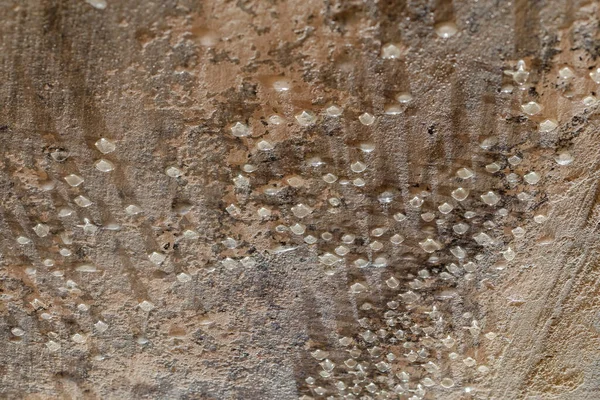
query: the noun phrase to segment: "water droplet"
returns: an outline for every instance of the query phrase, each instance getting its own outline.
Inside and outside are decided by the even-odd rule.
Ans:
[[[89,207],[92,203],[89,199],[85,197],[80,195],[75,198],[74,201],[77,205],[83,208]]]
[[[245,137],[250,135],[251,134],[250,130],[248,126],[240,122],[237,122],[231,126],[230,130],[233,136],[238,137]]]
[[[402,235],[396,234],[390,238],[390,242],[396,245],[397,245],[403,242],[405,239]]]
[[[35,232],[39,237],[43,237],[47,236],[50,230],[48,226],[48,225],[39,223],[41,224],[37,224],[33,229]]]
[[[93,7],[97,9],[102,10],[106,9],[107,5],[107,4],[106,0],[84,0]]]
[[[430,238],[427,238],[424,242],[419,242],[419,246],[426,252],[428,253],[432,253],[436,251],[441,249],[441,244],[438,242]]]
[[[84,180],[83,178],[79,176],[74,174],[69,174],[71,175],[68,175],[64,178],[65,180],[70,186],[75,187],[80,185]]]
[[[274,149],[274,145],[269,142],[265,140],[262,140],[257,143],[257,149],[263,151],[269,151]]]
[[[330,105],[326,110],[326,114],[329,116],[333,117],[337,117],[342,115],[342,108],[336,105]]]
[[[595,68],[597,69],[592,70],[589,74],[590,77],[595,83],[600,84],[600,68]]]
[[[542,132],[547,133],[545,132],[550,132],[557,128],[558,124],[559,123],[555,120],[547,119],[543,121],[542,121],[539,126],[539,131]]]
[[[391,43],[387,44],[382,47],[381,54],[382,58],[387,59],[397,59],[401,57],[401,50],[395,45]]]
[[[350,292],[354,294],[362,293],[363,292],[367,289],[366,286],[360,283],[354,283],[354,284],[350,286]]]
[[[306,228],[304,225],[297,223],[291,226],[290,225],[290,229],[294,234],[298,235],[301,235],[305,233]]]
[[[408,92],[401,92],[403,93],[399,93],[396,97],[396,100],[400,103],[405,104],[410,102],[413,98],[413,96]]]
[[[128,205],[125,209],[126,214],[130,215],[128,216],[133,216],[139,214],[143,211],[139,206],[131,204],[132,205]]]
[[[173,166],[172,166],[165,168],[165,173],[169,176],[175,178],[177,178],[183,175],[182,171],[177,168]]]
[[[311,208],[301,203],[297,205],[292,207],[291,209],[294,215],[298,218],[303,218],[309,215],[313,211],[312,208]]]
[[[407,216],[402,213],[395,213],[393,217],[397,222],[401,222],[405,220],[406,220]]]
[[[464,179],[468,179],[474,176],[474,172],[471,170],[467,168],[461,168],[456,172],[456,176],[464,180]]]
[[[454,225],[453,226],[453,231],[458,234],[462,234],[466,233],[470,226],[464,223],[459,223]]]
[[[458,28],[454,22],[444,22],[436,24],[435,29],[436,34],[440,37],[445,39],[449,38],[453,36],[458,32]]]
[[[101,159],[97,161],[96,160],[95,167],[96,169],[102,172],[110,172],[114,170],[114,164],[107,160]]]
[[[500,197],[490,190],[489,192],[480,196],[483,202],[488,205],[492,206],[497,204],[500,200]]]
[[[438,210],[443,214],[449,214],[454,208],[451,204],[447,203],[443,203],[442,205],[438,206]]]
[[[106,154],[110,153],[114,151],[115,151],[116,147],[115,143],[110,140],[105,138],[102,138],[95,142],[95,146],[101,153]]]
[[[108,324],[105,323],[105,322],[98,320],[94,326],[98,332],[102,333],[106,331],[108,328]]]
[[[521,108],[524,113],[531,116],[539,114],[542,110],[542,106],[534,101],[531,101],[527,103],[522,105],[521,104]]]
[[[375,117],[374,116],[370,114],[365,112],[359,116],[359,120],[363,125],[368,126],[372,125],[375,121]]]
[[[574,159],[572,155],[568,152],[565,151],[560,153],[555,157],[555,161],[560,165],[563,166],[568,165],[572,163]]]
[[[139,304],[140,309],[141,309],[146,312],[148,312],[152,311],[155,307],[151,302],[145,300],[140,303]]]
[[[351,170],[356,173],[360,173],[366,170],[367,167],[366,164],[365,164],[360,161],[357,161],[351,164]]]
[[[451,192],[451,196],[456,200],[459,201],[463,201],[468,197],[469,193],[469,191],[468,190],[461,187],[458,188]]]
[[[148,256],[150,261],[157,265],[161,265],[166,259],[166,255],[162,253],[154,252],[153,252]]]
[[[296,115],[295,118],[300,125],[303,126],[309,126],[315,123],[317,119],[316,115],[313,112],[309,111],[302,111],[302,112]]]
[[[537,184],[540,180],[541,179],[540,175],[535,172],[529,172],[528,174],[524,175],[524,180],[528,183],[532,185]]]
[[[560,79],[565,80],[570,80],[574,78],[575,76],[575,74],[571,68],[567,67],[564,67],[559,70],[559,75]]]
[[[71,337],[72,341],[76,343],[81,344],[85,343],[87,339],[86,336],[78,333],[76,333]]]

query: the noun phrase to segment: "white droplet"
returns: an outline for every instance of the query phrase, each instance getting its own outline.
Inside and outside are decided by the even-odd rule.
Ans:
[[[445,202],[439,206],[438,205],[438,210],[443,214],[448,214],[455,208],[450,204]]]
[[[74,174],[69,174],[71,175],[68,175],[64,178],[65,180],[70,186],[75,187],[80,185],[84,180],[83,178],[79,176]]]
[[[469,193],[469,191],[468,190],[461,187],[458,188],[451,192],[451,196],[456,200],[459,201],[463,201],[468,197]]]
[[[474,176],[474,172],[468,168],[459,168],[461,169],[457,170],[456,175],[458,177],[461,179],[468,179]]]
[[[309,215],[313,210],[309,207],[301,203],[297,205],[292,207],[291,210],[296,217],[299,218],[303,218]]]
[[[597,99],[595,96],[591,95],[590,96],[586,96],[582,101],[585,106],[592,106],[596,104],[597,103]]]
[[[366,286],[360,283],[354,283],[354,284],[350,286],[350,292],[354,294],[357,294],[362,292],[366,290]]]
[[[74,200],[75,203],[79,206],[83,208],[89,207],[92,203],[89,199],[83,196],[79,195]]]
[[[590,72],[589,75],[590,77],[595,83],[600,84],[600,68],[596,68],[596,69]]]
[[[313,112],[309,111],[302,111],[302,112],[296,115],[295,118],[300,125],[303,126],[309,126],[315,123],[317,119],[316,115]]]
[[[395,213],[393,217],[396,221],[401,222],[405,220],[406,220],[406,216],[402,213]]]
[[[114,170],[114,165],[113,163],[109,161],[104,159],[99,159],[101,160],[96,161],[95,166],[96,169],[102,172],[110,172]]]
[[[238,137],[245,137],[250,135],[250,130],[248,126],[247,125],[240,122],[237,122],[231,126],[230,130],[233,136]]]
[[[498,172],[501,168],[501,167],[498,163],[494,162],[485,166],[486,170],[491,173],[493,173]]]
[[[155,307],[151,302],[144,300],[138,305],[143,311],[148,312],[152,311]]]
[[[560,165],[563,166],[568,165],[572,163],[574,159],[572,155],[568,152],[565,151],[560,153],[555,157],[555,161]]]
[[[389,115],[400,115],[402,112],[402,108],[400,105],[396,104],[388,104],[384,106],[384,114]]]
[[[500,201],[500,197],[493,192],[491,191],[490,191],[485,194],[481,195],[481,198],[484,203],[488,205],[492,206],[496,204]]]
[[[420,208],[422,205],[424,201],[423,199],[417,196],[414,196],[409,202],[410,205],[415,208]]]
[[[516,253],[510,248],[512,247],[508,247],[505,251],[501,252],[506,261],[511,261],[516,257]]]
[[[515,238],[519,238],[523,237],[525,234],[525,230],[521,227],[517,227],[511,230],[511,232]]]
[[[182,272],[177,275],[177,280],[182,283],[185,283],[191,281],[192,277],[189,275],[183,272]]]
[[[51,340],[47,342],[46,345],[49,351],[54,352],[59,350],[61,346],[60,345],[60,344]]]
[[[166,255],[162,253],[154,252],[153,252],[148,256],[150,261],[157,265],[161,265],[165,260],[166,259]]]
[[[397,245],[403,242],[405,238],[403,236],[398,234],[394,234],[390,239],[390,242],[396,245]]]
[[[11,329],[11,333],[15,336],[17,337],[21,337],[25,335],[25,331],[22,329],[18,327],[15,327]]]
[[[272,85],[273,89],[279,92],[286,92],[290,90],[292,86],[290,81],[286,79],[282,78],[281,78],[274,81],[273,81]]]
[[[559,77],[564,80],[569,80],[574,78],[575,76],[575,74],[571,68],[567,67],[564,67],[559,70]]]
[[[366,170],[367,167],[366,164],[365,164],[360,161],[357,161],[353,163],[350,165],[352,171],[356,173],[360,173]]]
[[[177,178],[183,175],[183,172],[179,169],[173,166],[172,166],[165,168],[165,173],[169,176],[175,178]]]
[[[280,115],[276,114],[272,115],[268,118],[269,123],[275,125],[279,125],[285,122],[285,121]]]
[[[401,92],[403,93],[399,93],[396,97],[396,100],[400,103],[405,104],[410,102],[413,98],[413,96],[408,92]]]
[[[470,226],[464,223],[459,223],[454,225],[453,226],[453,231],[458,234],[462,234],[466,233]]]
[[[387,59],[396,59],[401,57],[401,50],[395,45],[391,43],[387,44],[382,47],[381,54],[382,58]]]
[[[86,336],[78,333],[76,333],[71,337],[72,341],[76,343],[81,344],[85,343],[87,339]]]
[[[125,209],[125,211],[128,215],[133,216],[139,214],[143,211],[139,206],[133,204],[128,206]]]
[[[419,242],[419,246],[426,252],[428,253],[432,253],[436,251],[441,249],[441,244],[438,242],[430,238],[427,238],[424,242]]]
[[[290,229],[294,234],[298,235],[301,235],[305,233],[306,228],[304,225],[297,223],[291,226],[290,225]]]
[[[359,120],[363,125],[368,126],[372,125],[375,121],[375,117],[374,116],[370,114],[365,112],[359,116]]]
[[[35,232],[39,237],[43,237],[47,236],[50,230],[48,226],[48,225],[39,223],[41,224],[37,224],[33,229]]]
[[[521,104],[521,108],[524,113],[531,116],[538,114],[542,111],[542,106],[534,101],[531,101],[527,103],[522,105]]]
[[[550,132],[557,128],[558,124],[559,123],[555,120],[547,119],[543,121],[540,124],[539,128],[540,132]]]
[[[528,183],[532,185],[533,185],[539,182],[541,178],[540,175],[535,172],[532,171],[525,175],[524,176],[524,180]]]
[[[96,149],[97,148],[101,153],[106,154],[110,153],[114,151],[115,151],[116,147],[115,143],[105,138],[102,138],[95,142]]]
[[[106,331],[108,328],[108,324],[107,324],[104,322],[99,320],[94,326],[98,332],[102,333]]]
[[[107,4],[106,0],[85,0],[86,2],[92,6],[97,9],[102,10],[106,9],[107,5]]]
[[[333,117],[337,117],[341,115],[342,113],[342,108],[336,105],[330,105],[326,110],[326,114]]]
[[[257,143],[257,149],[263,151],[268,151],[273,150],[274,146],[269,142],[265,140],[262,140]]]
[[[444,22],[436,24],[435,29],[436,34],[440,37],[445,39],[449,38],[453,36],[458,32],[458,28],[454,22]]]

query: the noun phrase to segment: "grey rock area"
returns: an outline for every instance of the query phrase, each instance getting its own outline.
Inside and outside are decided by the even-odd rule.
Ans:
[[[600,231],[600,145],[597,92],[600,81],[600,4],[596,1],[564,0],[464,1],[246,0],[232,1],[0,0],[0,381],[1,399],[305,399],[600,399]]]

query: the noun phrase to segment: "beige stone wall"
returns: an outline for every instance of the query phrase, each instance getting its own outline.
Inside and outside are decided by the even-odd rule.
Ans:
[[[600,399],[598,279],[598,160],[599,4],[595,1],[446,1],[230,1],[0,0],[0,398],[181,399]]]

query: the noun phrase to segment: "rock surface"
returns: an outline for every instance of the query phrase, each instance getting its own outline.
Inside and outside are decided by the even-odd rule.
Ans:
[[[600,370],[599,247],[600,202],[597,86],[600,82],[599,4],[594,1],[345,1],[155,1],[66,0],[30,1],[1,0],[0,78],[0,398],[326,399],[598,399]]]

